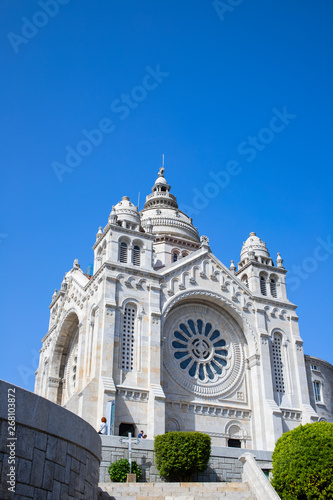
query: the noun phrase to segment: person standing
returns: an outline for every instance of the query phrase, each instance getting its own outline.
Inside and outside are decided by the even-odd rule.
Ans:
[[[104,417],[101,418],[101,423],[100,428],[98,432],[100,434],[106,435],[107,433],[107,419]]]

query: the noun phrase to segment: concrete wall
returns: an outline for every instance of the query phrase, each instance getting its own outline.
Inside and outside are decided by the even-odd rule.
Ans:
[[[0,473],[1,477],[0,494],[0,499],[44,499],[48,500],[71,499],[97,499],[98,478],[101,450],[101,444],[100,437],[92,426],[85,421],[69,411],[39,396],[0,380]]]
[[[224,481],[229,482],[241,482],[243,469],[242,463],[237,459],[244,453],[245,449],[234,448],[218,447],[212,446],[211,456],[206,471],[193,478],[193,481],[214,482]],[[162,482],[155,464],[153,447],[154,441],[147,439],[141,440],[139,445],[133,445],[132,450],[132,460],[135,460],[143,471],[142,482]],[[110,464],[122,458],[128,458],[127,445],[121,444],[119,436],[102,436],[102,460],[100,470],[100,483],[110,482],[108,471]],[[259,466],[264,470],[270,470],[272,467],[272,452],[264,451],[251,450]]]

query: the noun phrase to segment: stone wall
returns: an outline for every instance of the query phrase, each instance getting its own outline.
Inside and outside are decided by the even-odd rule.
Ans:
[[[317,413],[319,418],[319,421],[324,420],[329,422],[333,422],[333,366],[329,363],[316,357],[305,355],[305,362],[310,398],[310,402],[312,406]],[[320,391],[321,399],[319,402],[315,397],[313,384],[314,380],[320,384]]]
[[[0,494],[0,499],[43,499],[47,500],[72,499],[97,499],[98,478],[101,450],[101,440],[95,429],[82,419],[69,411],[39,396],[0,380],[0,473],[1,477]]]
[[[222,481],[231,482],[242,482],[242,464],[238,459],[246,450],[238,448],[234,448],[218,447],[212,446],[211,456],[206,471],[193,478],[193,481],[210,482],[218,482]],[[147,440],[141,440],[139,445],[133,445],[132,450],[132,460],[135,460],[143,471],[143,475],[140,481],[145,482],[162,482],[154,462],[153,440],[145,439]],[[102,460],[100,468],[100,474],[99,483],[110,482],[108,471],[110,464],[122,458],[128,458],[127,444],[121,444],[119,436],[102,436]],[[259,466],[265,471],[269,471],[272,467],[272,453],[267,451],[249,450],[254,455]]]

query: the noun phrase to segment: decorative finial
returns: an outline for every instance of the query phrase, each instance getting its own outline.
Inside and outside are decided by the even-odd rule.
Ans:
[[[283,268],[283,258],[282,260],[281,256],[279,252],[277,253],[277,257],[276,264],[277,262],[277,267],[282,268]]]
[[[115,224],[117,221],[117,216],[115,208],[115,206],[112,206],[112,210],[109,217],[108,222],[111,224]],[[100,233],[98,231],[97,236],[98,239]]]
[[[207,236],[203,235],[200,238],[200,239],[202,246],[209,246],[209,238]]]
[[[229,269],[234,275],[236,271],[236,267],[234,263],[234,260],[231,260],[231,263]]]
[[[103,233],[102,227],[100,226],[96,235],[96,241],[100,239],[102,237]],[[110,220],[112,213],[112,211],[109,217],[109,222],[111,222]]]
[[[158,175],[160,177],[164,177],[164,170],[165,172],[164,163],[164,154],[162,154],[162,167],[160,167]]]

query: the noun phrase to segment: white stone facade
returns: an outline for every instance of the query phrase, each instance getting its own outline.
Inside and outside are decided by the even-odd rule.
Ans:
[[[161,169],[159,175],[141,213],[126,197],[113,207],[106,226],[98,231],[94,248],[94,271],[92,277],[83,273],[77,261],[65,276],[60,290],[52,296],[49,331],[44,337],[36,379],[35,392],[73,411],[97,428],[100,418],[105,415],[107,401],[115,401],[114,431],[116,435],[130,429],[136,434],[142,428],[149,438],[170,430],[196,430],[206,432],[212,436],[213,444],[224,446],[241,446],[248,449],[273,450],[276,439],[284,432],[300,424],[318,420],[317,408],[311,405],[303,351],[295,305],[288,300],[285,279],[286,271],[279,253],[275,266],[264,243],[253,232],[243,245],[238,270],[232,262],[229,269],[210,251],[208,237],[200,237],[190,218],[180,210]],[[331,408],[327,418],[332,419]]]

